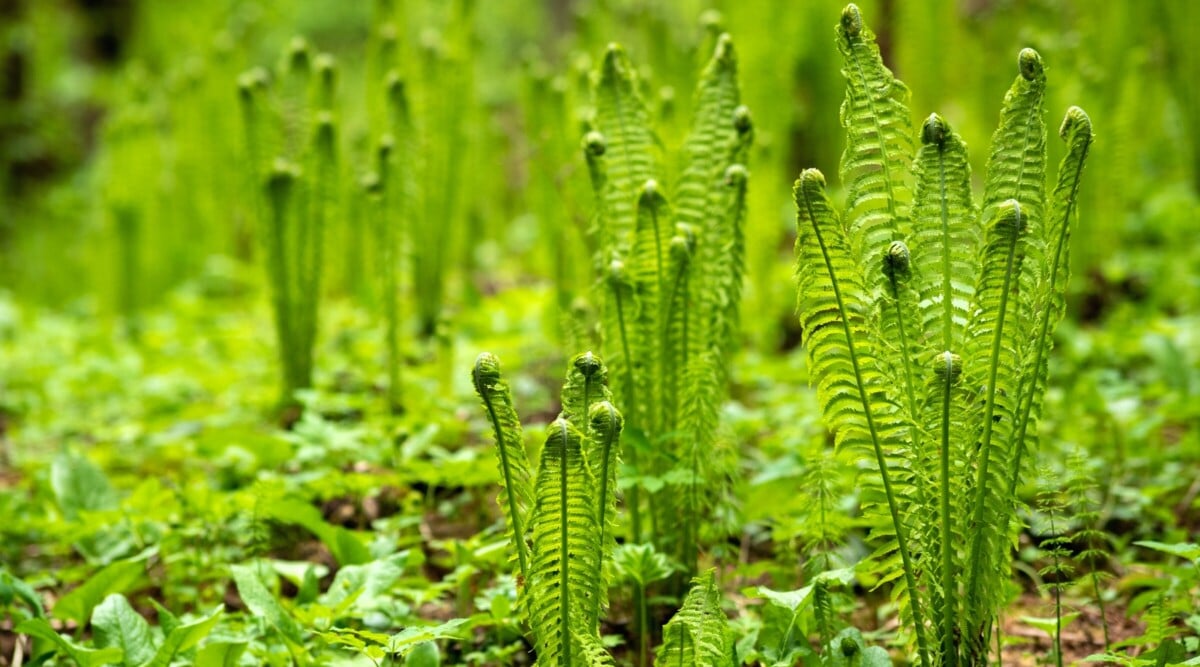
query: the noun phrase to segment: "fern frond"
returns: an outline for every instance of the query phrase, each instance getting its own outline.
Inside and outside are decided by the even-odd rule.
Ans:
[[[534,634],[539,666],[585,664],[584,646],[574,639],[578,634],[595,633],[590,611],[599,603],[600,583],[595,576],[602,553],[594,505],[595,485],[583,453],[581,433],[566,420],[559,418],[548,427],[535,487],[535,507],[530,525],[533,545],[528,590],[530,623]]]
[[[663,629],[664,642],[656,654],[656,665],[676,665],[692,667],[733,667],[733,636],[726,617],[721,608],[721,594],[715,583],[713,569],[695,578],[681,608]]]
[[[912,243],[917,292],[922,309],[922,342],[931,350],[961,354],[963,350],[962,333],[970,314],[968,309],[973,297],[976,268],[975,259],[979,238],[976,226],[977,215],[971,194],[970,170],[965,143],[938,114],[931,114],[922,127],[922,145],[914,166],[917,179],[916,198],[913,210],[914,232]]]
[[[577,355],[571,360],[561,395],[562,412],[560,417],[580,427],[585,440],[590,439],[590,409],[593,404],[603,401],[612,401],[612,396],[608,386],[608,370],[602,360],[593,353],[589,351]]]
[[[805,334],[811,373],[828,426],[835,432],[838,446],[861,446],[873,454],[883,488],[880,502],[886,504],[892,531],[878,530],[886,544],[876,554],[892,552],[892,543],[901,563],[886,580],[903,574],[904,585],[899,594],[907,593],[922,655],[928,655],[925,644],[922,607],[907,539],[907,529],[901,517],[898,495],[893,487],[890,469],[901,462],[889,458],[895,443],[903,441],[904,425],[878,386],[880,376],[865,321],[870,310],[863,271],[852,255],[849,231],[841,225],[824,191],[824,176],[815,168],[803,171],[793,190],[798,213],[796,249],[799,317]]]
[[[662,344],[666,324],[665,313],[669,294],[670,246],[669,207],[655,180],[644,182],[637,204],[636,232],[630,258],[633,263],[630,270],[637,307],[637,312],[632,339],[630,364],[635,364],[634,375],[638,380],[637,393],[646,404],[646,414],[652,421],[642,423],[643,428],[661,429],[664,400],[662,383],[657,381],[654,373],[661,370],[666,352]]]
[[[856,257],[867,259],[882,253],[890,242],[908,234],[907,221],[911,195],[905,180],[913,155],[912,121],[907,105],[909,91],[883,63],[873,33],[865,24],[857,6],[850,4],[843,11],[836,29],[838,48],[844,59],[843,75],[846,81],[846,96],[841,109],[841,122],[847,133],[847,143],[842,156],[840,177],[847,190],[846,218]]]
[[[498,359],[490,353],[481,353],[477,359],[472,372],[472,381],[492,424],[501,483],[498,501],[510,529],[510,542],[518,560],[523,582],[529,583],[529,547],[526,541],[526,521],[534,499],[528,456],[523,445],[520,421],[513,407],[510,388],[502,375]]]
[[[1070,107],[1058,134],[1067,144],[1067,152],[1059,166],[1056,185],[1044,232],[1048,263],[1044,265],[1036,296],[1036,305],[1033,311],[1039,316],[1032,355],[1022,368],[1017,393],[1022,403],[1018,414],[1012,446],[1015,450],[1010,471],[1010,493],[1015,492],[1017,480],[1021,472],[1023,457],[1036,446],[1036,430],[1048,378],[1048,355],[1053,343],[1052,335],[1065,311],[1065,292],[1069,277],[1069,246],[1072,220],[1083,170],[1093,139],[1091,120],[1080,107]]]
[[[1041,57],[1035,50],[1027,48],[1021,51],[1018,58],[1019,73],[1005,96],[999,125],[992,138],[992,149],[988,160],[982,210],[986,217],[994,213],[994,208],[1011,199],[1021,202],[1027,226],[1033,230],[1040,230],[1044,205],[1045,171],[1045,142],[1044,103],[1046,78]]]
[[[591,436],[591,447],[587,453],[591,470],[598,484],[597,521],[602,552],[595,574],[596,579],[603,582],[604,561],[610,558],[615,547],[617,470],[619,465],[620,436],[623,426],[623,419],[620,412],[607,400],[591,404],[588,418]],[[599,599],[595,609],[594,622],[599,623],[599,613],[606,601]],[[607,588],[601,583],[600,590],[602,597]]]
[[[977,650],[987,649],[974,644],[988,633],[1000,591],[994,586],[983,586],[982,573],[1003,572],[1004,536],[1007,532],[1009,499],[1006,475],[1009,452],[1005,446],[1010,440],[1016,412],[1015,392],[1018,382],[1017,327],[1012,324],[1019,314],[1015,301],[1023,256],[1020,249],[1027,230],[1022,205],[1013,199],[996,207],[995,218],[988,227],[981,260],[982,268],[976,290],[975,308],[968,332],[969,345],[964,370],[972,382],[982,384],[982,415],[973,440],[978,448],[971,502],[972,531],[968,554],[969,570],[965,591],[966,599],[971,600],[973,617],[967,618],[965,642]]]
[[[600,247],[610,249],[622,256],[626,255],[635,224],[635,206],[637,190],[655,177],[654,139],[648,113],[639,93],[635,73],[623,49],[615,43],[608,47],[597,78],[592,86],[595,130],[605,138],[606,187]]]

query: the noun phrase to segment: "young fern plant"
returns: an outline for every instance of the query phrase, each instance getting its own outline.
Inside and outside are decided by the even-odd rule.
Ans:
[[[989,161],[981,208],[973,200],[965,144],[944,119],[934,113],[922,124],[917,151],[907,105],[908,91],[885,66],[856,5],[848,5],[835,29],[847,84],[841,119],[848,136],[840,171],[848,202],[840,212],[825,194],[825,177],[814,168],[802,172],[796,183],[798,312],[806,336],[812,381],[838,446],[860,449],[875,470],[864,481],[863,510],[876,518],[874,559],[914,634],[921,665],[984,665],[1010,562],[1010,530],[1016,519],[1015,485],[1030,464],[1047,377],[1051,334],[1063,315],[1071,219],[1092,134],[1088,116],[1076,106],[1069,109],[1059,133],[1067,148],[1048,202],[1045,191],[1045,75],[1040,55],[1028,48],[1019,54],[1019,72],[1005,98]]]
[[[336,124],[333,112],[336,70],[332,56],[322,54],[314,57],[306,41],[298,38],[291,43],[276,74],[260,68],[246,73],[238,81],[248,158],[248,180],[259,223],[271,298],[282,377],[282,404],[294,404],[296,391],[312,385],[314,348],[316,339],[325,223],[337,213],[337,151]]]
[[[672,191],[665,188],[649,111],[642,100],[633,67],[620,46],[610,46],[593,81],[593,114],[583,144],[595,197],[596,210],[590,235],[593,246],[603,352],[612,364],[614,393],[627,408],[631,442],[649,444],[628,449],[629,464],[643,477],[663,482],[644,499],[639,484],[627,496],[631,541],[642,542],[647,527],[653,544],[693,573],[696,568],[700,526],[708,515],[718,476],[718,410],[727,393],[729,360],[736,340],[744,252],[742,235],[747,176],[743,163],[753,134],[748,110],[739,104],[736,56],[729,36],[721,35],[698,84],[692,129],[680,152],[681,173]]]
[[[611,558],[616,510],[616,469],[623,418],[610,401],[606,369],[598,357],[589,352],[576,356],[570,365],[562,396],[563,412],[548,428],[539,464],[534,474],[521,440],[521,427],[497,359],[486,352],[477,358],[472,380],[493,428],[501,480],[499,501],[520,572],[519,603],[531,632],[540,665],[612,665],[612,658],[603,650],[598,630],[606,593],[604,560]]]
[[[471,377],[493,431],[501,489],[498,497],[518,571],[518,606],[530,629],[539,665],[590,666],[615,664],[601,643],[599,628],[607,603],[608,578],[618,569],[635,576],[643,596],[645,584],[666,575],[669,569],[647,545],[635,545],[639,559],[652,562],[635,565],[628,550],[616,551],[616,482],[623,417],[611,402],[607,367],[591,352],[577,355],[570,363],[562,394],[562,413],[547,428],[545,444],[535,473],[524,449],[520,422],[496,357],[485,352],[478,357]],[[733,667],[732,638],[720,606],[720,595],[710,571],[696,585],[671,626],[689,638],[690,655],[701,656],[682,662],[661,662],[657,663]],[[649,632],[642,626],[638,640],[644,655]]]

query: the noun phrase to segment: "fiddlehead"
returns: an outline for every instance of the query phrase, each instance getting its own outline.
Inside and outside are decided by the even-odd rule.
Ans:
[[[501,488],[498,500],[510,530],[510,542],[517,557],[523,582],[527,585],[529,581],[529,547],[526,541],[526,520],[533,505],[533,490],[527,455],[523,445],[520,422],[512,403],[511,392],[501,373],[498,359],[492,354],[482,352],[477,359],[472,372],[473,385],[482,402],[492,427],[501,482]]]

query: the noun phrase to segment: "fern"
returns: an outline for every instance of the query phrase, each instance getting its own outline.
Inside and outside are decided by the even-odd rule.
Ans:
[[[600,642],[598,625],[608,586],[603,561],[611,557],[616,523],[616,484],[622,416],[608,400],[607,367],[589,351],[572,359],[563,389],[563,414],[548,427],[535,482],[531,480],[530,465],[522,443],[520,424],[496,357],[486,353],[479,355],[471,377],[494,433],[501,487],[498,499],[520,569],[520,602],[531,631],[541,665],[605,665],[613,663]]]
[[[601,549],[595,511],[591,504],[595,496],[594,480],[584,458],[582,434],[567,420],[560,418],[548,427],[535,487],[535,505],[530,523],[533,544],[528,593],[530,622],[535,636],[540,665],[584,665],[583,645],[576,637],[582,629],[591,627],[591,610],[599,604],[600,582],[595,575],[599,568]]]
[[[742,165],[754,130],[748,111],[739,104],[736,54],[729,36],[720,36],[697,85],[693,124],[680,154],[681,172],[672,189],[661,185],[657,144],[639,82],[622,48],[610,45],[592,85],[593,111],[583,145],[596,201],[590,240],[595,252],[602,347],[614,370],[616,398],[628,408],[629,428],[650,438],[655,446],[644,459],[631,450],[628,462],[641,474],[667,481],[667,487],[650,495],[643,515],[641,489],[633,488],[628,498],[631,537],[640,542],[647,513],[655,546],[695,571],[701,524],[719,490],[720,472],[718,409],[727,391],[729,357],[735,348],[744,251],[742,232],[748,173]]]
[[[821,172],[805,170],[796,182],[798,312],[807,340],[811,376],[827,423],[839,448],[861,449],[878,474],[864,487],[863,504],[869,515],[882,508],[873,531],[881,582],[888,582],[913,632],[921,664],[981,664],[985,659],[1007,572],[1017,479],[1023,471],[1022,454],[1034,451],[1051,335],[1062,314],[1071,216],[1092,132],[1084,112],[1071,108],[1061,134],[1068,147],[1049,208],[1045,202],[1044,71],[1040,56],[1029,48],[1020,52],[1017,77],[1006,96],[988,164],[982,208],[974,206],[965,144],[940,115],[931,115],[923,125],[915,159],[904,86],[885,67],[857,8],[850,4],[837,27],[837,44],[845,62],[846,96],[841,118],[848,135],[840,172],[848,194],[844,215],[827,198]],[[966,506],[966,516],[951,511]]]
[[[735,664],[732,633],[724,613],[721,609],[721,594],[715,583],[713,569],[692,580],[692,587],[687,595],[681,608],[663,629],[664,642],[658,649],[655,664],[676,667],[731,667]]]
[[[488,353],[483,353],[477,358],[472,374],[472,380],[476,391],[483,403],[488,419],[492,426],[501,481],[501,487],[498,502],[511,529],[510,543],[517,558],[523,583],[529,581],[529,548],[526,538],[526,517],[533,504],[533,490],[527,455],[523,446],[520,422],[512,403],[511,392],[501,373],[498,358]]]
[[[307,43],[298,37],[286,49],[274,85],[268,72],[254,69],[238,79],[248,161],[248,179],[255,203],[265,252],[282,378],[281,404],[294,405],[296,391],[312,385],[314,347],[316,340],[325,228],[336,213],[337,135],[333,109],[336,67],[331,56],[322,54],[314,58]]]

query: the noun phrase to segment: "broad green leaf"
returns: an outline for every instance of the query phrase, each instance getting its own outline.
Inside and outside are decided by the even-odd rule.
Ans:
[[[325,522],[318,509],[307,503],[297,499],[288,498],[266,503],[262,508],[263,515],[281,523],[298,525],[309,531],[326,545],[340,565],[355,565],[370,562],[373,558],[368,548],[350,530]]]
[[[435,626],[421,627],[409,627],[389,638],[387,646],[388,653],[403,656],[412,651],[419,645],[439,639],[447,639],[460,638],[464,635],[460,628],[469,623],[472,619],[462,618],[457,618]]]
[[[1189,543],[1176,543],[1170,544],[1153,541],[1137,541],[1133,544],[1179,557],[1194,562],[1200,561],[1200,545]]]
[[[51,466],[50,475],[50,482],[58,507],[68,519],[75,520],[81,511],[92,511],[112,509],[117,506],[118,498],[101,469],[83,455],[72,452],[64,451],[57,456]]]
[[[150,662],[142,667],[167,667],[178,654],[185,652],[194,647],[208,635],[219,621],[224,611],[223,605],[219,605],[206,616],[196,621],[178,626],[168,634]]]
[[[1028,625],[1044,632],[1053,638],[1059,620],[1054,617],[1038,617],[1022,616],[1020,620]],[[1061,624],[1064,629],[1081,614],[1077,612],[1063,614],[1061,618]]]
[[[221,641],[207,643],[196,653],[195,667],[237,667],[240,663],[240,658],[247,646],[247,642],[238,642]]]
[[[93,667],[120,663],[123,655],[120,648],[112,647],[97,649],[83,647],[60,635],[53,629],[45,619],[35,618],[24,621],[15,628],[16,633],[51,642],[56,646],[56,651],[67,655],[80,667]]]
[[[411,554],[406,550],[367,564],[346,566],[339,570],[328,590],[320,599],[322,603],[335,608],[353,597],[353,608],[363,611],[374,610],[410,564]]]
[[[122,650],[124,656],[123,663],[127,665],[142,665],[156,653],[150,624],[132,608],[124,595],[114,593],[106,597],[102,603],[95,607],[91,620],[97,647],[116,647]]]
[[[15,600],[20,600],[30,607],[36,617],[44,617],[45,613],[41,598],[33,588],[23,580],[12,575],[6,571],[0,571],[0,604],[9,605]]]
[[[253,565],[238,565],[231,568],[239,595],[251,613],[262,618],[283,635],[284,638],[298,645],[303,645],[304,636],[300,627],[269,591],[261,579],[257,568]]]
[[[440,667],[441,663],[441,657],[437,644],[432,641],[427,641],[416,645],[407,656],[405,665],[409,667]]]
[[[145,562],[158,550],[150,548],[135,556],[111,563],[61,598],[53,608],[51,615],[62,620],[74,620],[82,625],[86,622],[95,607],[109,594],[128,592],[141,578],[145,569]]]
[[[766,587],[757,588],[757,593],[773,604],[795,612],[802,608],[811,596],[813,589],[813,584],[797,590],[783,592],[775,591]],[[854,568],[840,568],[820,573],[814,579],[814,583],[836,584],[843,586],[847,585],[854,580]]]

